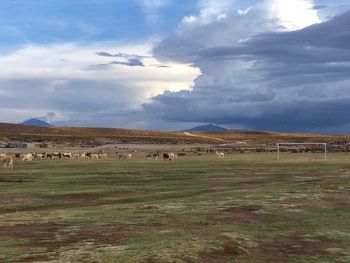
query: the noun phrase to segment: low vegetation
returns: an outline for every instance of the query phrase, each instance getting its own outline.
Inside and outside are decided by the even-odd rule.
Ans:
[[[222,160],[213,155],[181,158],[177,161],[169,162],[140,159],[124,160],[74,160],[36,161],[29,163],[17,161],[14,170],[0,170],[0,262],[7,262],[230,262],[345,262],[350,262],[350,157],[344,154],[333,155],[328,162],[322,161],[322,155],[302,154],[284,154],[281,162],[276,161],[273,154],[240,154],[228,155]]]

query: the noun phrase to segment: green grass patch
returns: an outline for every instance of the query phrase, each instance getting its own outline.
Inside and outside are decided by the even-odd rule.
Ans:
[[[346,154],[331,155],[329,161],[323,162],[318,154],[302,155],[283,154],[282,161],[277,162],[274,154],[234,154],[220,161],[213,156],[187,157],[173,162],[137,160],[69,161],[38,161],[31,163],[17,162],[14,171],[0,170],[0,262],[185,262],[250,262],[254,263],[267,262],[350,262],[350,158]]]

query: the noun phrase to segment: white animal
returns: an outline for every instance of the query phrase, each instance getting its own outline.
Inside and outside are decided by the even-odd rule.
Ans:
[[[132,154],[127,154],[127,159],[130,159],[134,156]]]
[[[95,159],[96,160],[100,159],[100,158],[99,154],[91,154],[91,159]]]
[[[80,154],[79,153],[75,153],[75,155],[74,153],[72,158],[75,159],[80,159]]]
[[[169,159],[173,160],[176,159],[177,159],[177,154],[173,153],[169,153]]]
[[[106,153],[102,153],[100,154],[99,155],[100,159],[107,159],[108,158],[108,154]]]
[[[44,157],[44,155],[42,154],[35,154],[35,158],[39,160],[42,160]]]
[[[26,153],[28,154],[23,154],[22,157],[22,161],[26,161],[29,162],[33,161],[33,155],[30,153]]]
[[[13,169],[14,167],[13,163],[13,159],[12,157],[8,157],[8,158],[1,159],[0,162],[0,167],[6,169]]]
[[[83,153],[81,153],[80,158],[81,159],[87,159],[88,158],[85,152]]]
[[[0,154],[0,159],[5,159],[7,157],[6,154]]]
[[[218,158],[225,158],[225,154],[222,152],[220,152],[216,151],[216,154]]]

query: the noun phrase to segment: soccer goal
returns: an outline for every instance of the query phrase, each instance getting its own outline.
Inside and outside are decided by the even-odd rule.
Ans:
[[[315,146],[322,146],[323,148],[324,156],[324,160],[327,160],[327,143],[277,143],[277,157],[279,161],[281,157],[281,147],[301,146],[306,146],[310,145]]]

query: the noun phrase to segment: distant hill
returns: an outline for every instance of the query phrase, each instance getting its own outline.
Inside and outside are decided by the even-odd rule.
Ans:
[[[47,127],[18,124],[0,123],[0,140],[5,140],[27,142],[39,142],[41,141],[52,142],[56,144],[66,144],[67,142],[78,145],[90,146],[93,145],[102,145],[110,143],[129,143],[152,144],[176,144],[205,143],[205,144],[217,142],[217,140],[209,137],[196,137],[187,135],[182,132],[166,132],[130,129],[106,128],[82,127],[57,127],[59,126]]]
[[[34,118],[32,119],[27,120],[20,124],[32,126],[46,127],[50,127],[54,125],[48,124],[50,123],[37,119]]]
[[[228,130],[222,127],[216,125],[210,124],[206,125],[204,125],[195,127],[187,130],[184,131],[186,132],[223,132],[228,131]]]
[[[24,125],[4,123],[0,123],[0,141],[4,141],[37,142],[41,141],[52,142],[56,144],[65,144],[68,142],[79,146],[103,145],[109,143],[116,143],[120,144],[124,143],[155,144],[172,144],[176,145],[187,144],[217,144],[219,140],[226,143],[247,143],[247,145],[266,144],[274,145],[278,142],[311,142],[344,141],[349,141],[350,135],[324,135],[296,133],[285,133],[237,131],[217,132],[203,132],[199,133],[183,132],[167,132],[127,129],[107,128],[79,127],[45,127]]]

